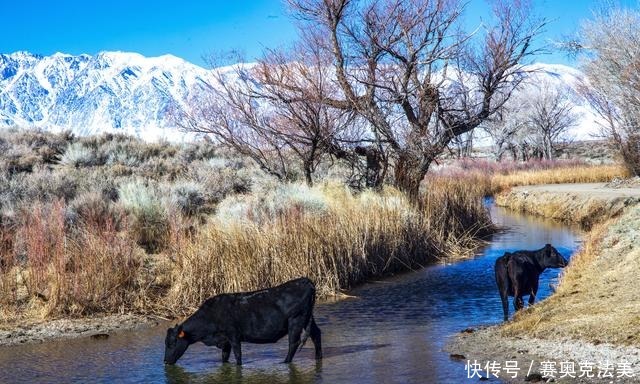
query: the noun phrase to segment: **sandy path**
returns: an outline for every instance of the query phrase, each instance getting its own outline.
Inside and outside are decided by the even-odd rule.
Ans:
[[[585,184],[551,184],[527,186],[515,187],[512,191],[525,192],[539,192],[580,195],[587,197],[606,198],[604,199],[622,197],[640,197],[640,187],[625,187],[615,188],[607,187],[605,183],[589,183]]]

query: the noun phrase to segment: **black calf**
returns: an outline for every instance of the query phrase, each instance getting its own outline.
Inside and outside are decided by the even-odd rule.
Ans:
[[[511,253],[507,252],[496,260],[495,267],[495,275],[497,284],[502,302],[504,316],[504,320],[508,321],[508,296],[514,297],[514,305],[516,312],[524,307],[523,296],[529,294],[529,306],[534,303],[538,289],[539,275],[547,268],[559,268],[567,266],[567,262],[557,250],[548,243],[544,247],[535,251],[518,251]]]

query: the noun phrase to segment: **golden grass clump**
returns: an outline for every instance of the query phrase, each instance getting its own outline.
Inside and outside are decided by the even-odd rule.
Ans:
[[[491,180],[492,190],[498,192],[516,186],[547,184],[574,183],[586,183],[607,182],[617,178],[624,178],[629,177],[628,171],[622,165],[578,165],[574,166],[542,170],[521,171],[505,174],[496,174],[492,175]]]
[[[368,191],[355,196],[345,188],[327,184],[311,189],[310,194],[324,197],[327,210],[322,214],[310,214],[299,204],[292,204],[288,211],[281,211],[266,224],[261,216],[261,225],[251,221],[251,214],[236,220],[229,220],[227,215],[212,221],[193,238],[183,238],[175,244],[176,265],[168,298],[169,307],[189,311],[207,297],[219,293],[263,288],[300,276],[308,276],[315,281],[320,295],[330,295],[359,283],[369,278],[419,268],[438,259],[450,256],[450,252],[477,246],[477,236],[489,232],[490,220],[479,196],[472,186],[455,185],[439,180],[427,194],[422,208],[415,208],[395,189],[387,188],[380,194]],[[474,214],[468,213],[460,218],[453,217],[466,209],[475,209]],[[253,212],[257,207],[250,207],[243,212]],[[473,224],[468,228],[465,220],[472,220]],[[454,187],[449,193],[441,189]]]

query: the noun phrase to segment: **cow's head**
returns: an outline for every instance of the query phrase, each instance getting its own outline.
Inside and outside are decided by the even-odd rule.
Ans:
[[[541,263],[544,267],[549,268],[561,268],[566,267],[568,263],[566,259],[557,251],[557,249],[550,244],[546,244],[543,250],[542,260]]]
[[[189,336],[185,331],[181,325],[177,325],[174,327],[168,329],[165,341],[165,351],[164,360],[165,364],[175,364],[180,357],[184,354],[190,344],[189,340]]]

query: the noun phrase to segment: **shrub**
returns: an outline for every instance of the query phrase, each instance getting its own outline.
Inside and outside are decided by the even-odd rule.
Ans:
[[[77,142],[69,145],[64,153],[61,157],[59,163],[63,165],[75,167],[88,167],[92,166],[103,165],[105,161],[102,157],[97,154],[95,150],[79,142]]]
[[[195,182],[189,181],[181,181],[171,186],[171,204],[177,207],[182,214],[188,217],[194,217],[199,215],[204,212],[205,204],[204,194],[201,186]]]
[[[318,216],[327,212],[329,207],[327,200],[320,188],[310,188],[303,184],[277,184],[274,189],[243,196],[232,196],[219,204],[217,217],[225,221],[232,220],[249,220],[259,224],[264,224],[289,214],[294,215],[310,214]]]
[[[140,180],[136,180],[121,185],[118,191],[121,204],[131,215],[132,219],[129,224],[129,228],[132,232],[138,244],[144,248],[148,253],[155,253],[163,249],[166,244],[169,226],[168,219],[168,215],[161,197],[156,188],[144,183]]]
[[[31,172],[36,165],[42,162],[41,158],[30,148],[22,144],[13,145],[6,149],[0,156],[0,169],[10,174],[25,172]]]
[[[112,227],[117,231],[121,230],[126,215],[121,206],[114,203],[98,191],[89,191],[81,194],[71,201],[67,208],[66,217],[67,224],[76,228],[89,226],[93,226],[99,228]]]
[[[55,199],[62,199],[68,202],[75,197],[79,188],[79,179],[72,174],[64,172],[57,172],[44,168],[35,170],[30,174],[25,174],[14,178],[14,182],[22,185],[15,185],[14,188],[18,191],[23,191],[23,195],[19,197],[24,200],[34,200],[51,201]]]
[[[186,177],[201,185],[205,201],[210,204],[217,204],[228,196],[233,194],[250,192],[255,179],[252,171],[243,161],[236,161],[220,158],[212,158],[206,161],[196,161],[190,165]]]

